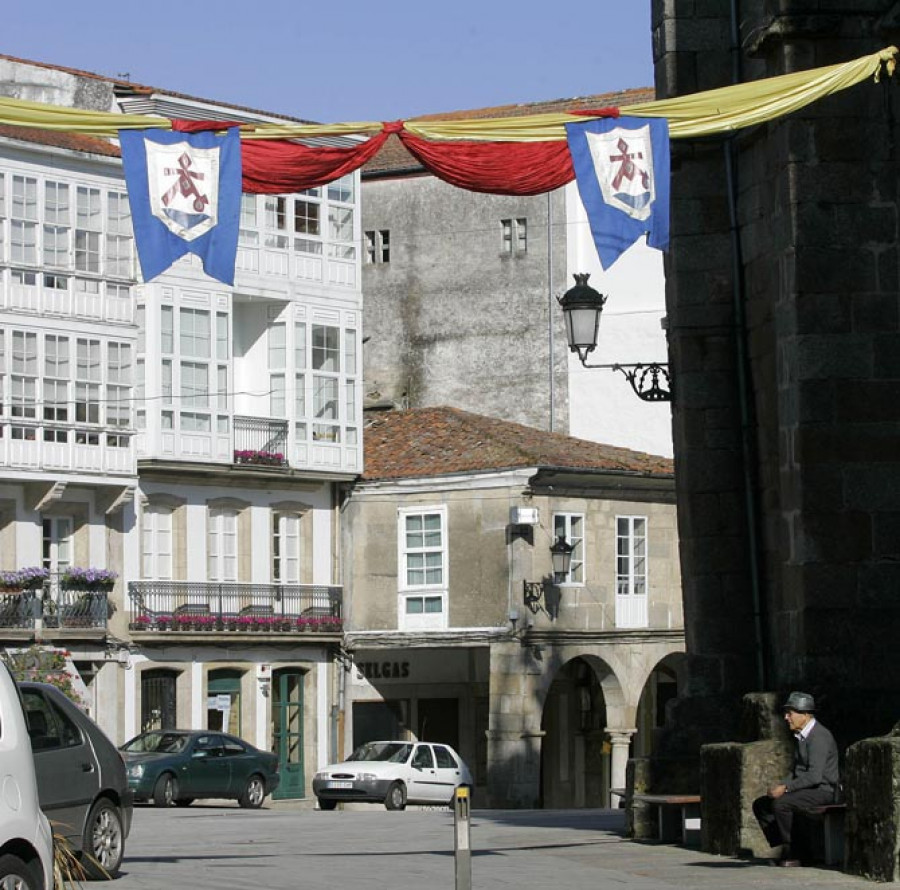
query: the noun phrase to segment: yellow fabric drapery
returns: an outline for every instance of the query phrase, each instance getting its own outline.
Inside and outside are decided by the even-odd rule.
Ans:
[[[883,67],[892,76],[898,51],[894,46],[845,63],[758,80],[675,98],[627,106],[629,116],[666,117],[671,138],[690,138],[724,133],[780,117],[871,77],[878,81]],[[404,121],[404,130],[427,140],[515,142],[565,140],[565,124],[591,119],[582,115],[555,113],[516,117],[460,120]],[[169,118],[99,112],[0,98],[0,125],[23,126],[114,138],[121,129],[172,128]],[[382,131],[382,122],[369,121],[328,124],[261,124],[241,125],[242,139],[300,139],[320,136],[369,135]]]

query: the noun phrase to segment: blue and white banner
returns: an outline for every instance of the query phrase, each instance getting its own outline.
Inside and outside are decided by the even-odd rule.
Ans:
[[[168,269],[177,259],[190,252],[201,257],[206,275],[233,286],[240,216],[241,188],[241,161],[239,131],[235,126],[222,137],[207,131],[193,133],[173,132],[156,129],[120,131],[119,135],[137,250],[144,280],[149,281]]]
[[[670,166],[668,126],[666,119],[621,117],[566,124],[568,144],[576,176],[576,181],[603,269],[609,268],[627,248],[646,232],[650,247],[666,250],[669,240],[669,188]]]

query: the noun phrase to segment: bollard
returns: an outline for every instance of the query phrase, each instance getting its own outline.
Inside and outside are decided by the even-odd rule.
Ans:
[[[454,796],[455,862],[455,890],[471,890],[470,814],[470,788],[461,786],[456,789]]]

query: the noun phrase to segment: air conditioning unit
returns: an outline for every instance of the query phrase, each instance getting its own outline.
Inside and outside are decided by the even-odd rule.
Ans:
[[[539,511],[537,507],[530,507],[518,506],[510,508],[510,523],[514,525],[529,525],[534,526],[539,524]]]

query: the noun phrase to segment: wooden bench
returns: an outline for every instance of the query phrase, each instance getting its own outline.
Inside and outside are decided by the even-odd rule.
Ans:
[[[833,803],[814,808],[797,814],[808,824],[817,824],[822,826],[821,839],[822,857],[825,865],[842,865],[844,857],[844,826],[847,803]],[[816,837],[810,837],[811,846],[815,846]],[[815,854],[816,850],[810,851]]]
[[[633,802],[656,807],[658,816],[658,837],[661,842],[679,842],[686,846],[699,846],[701,818],[700,810],[701,796],[693,794],[645,794],[635,793],[632,798]]]

